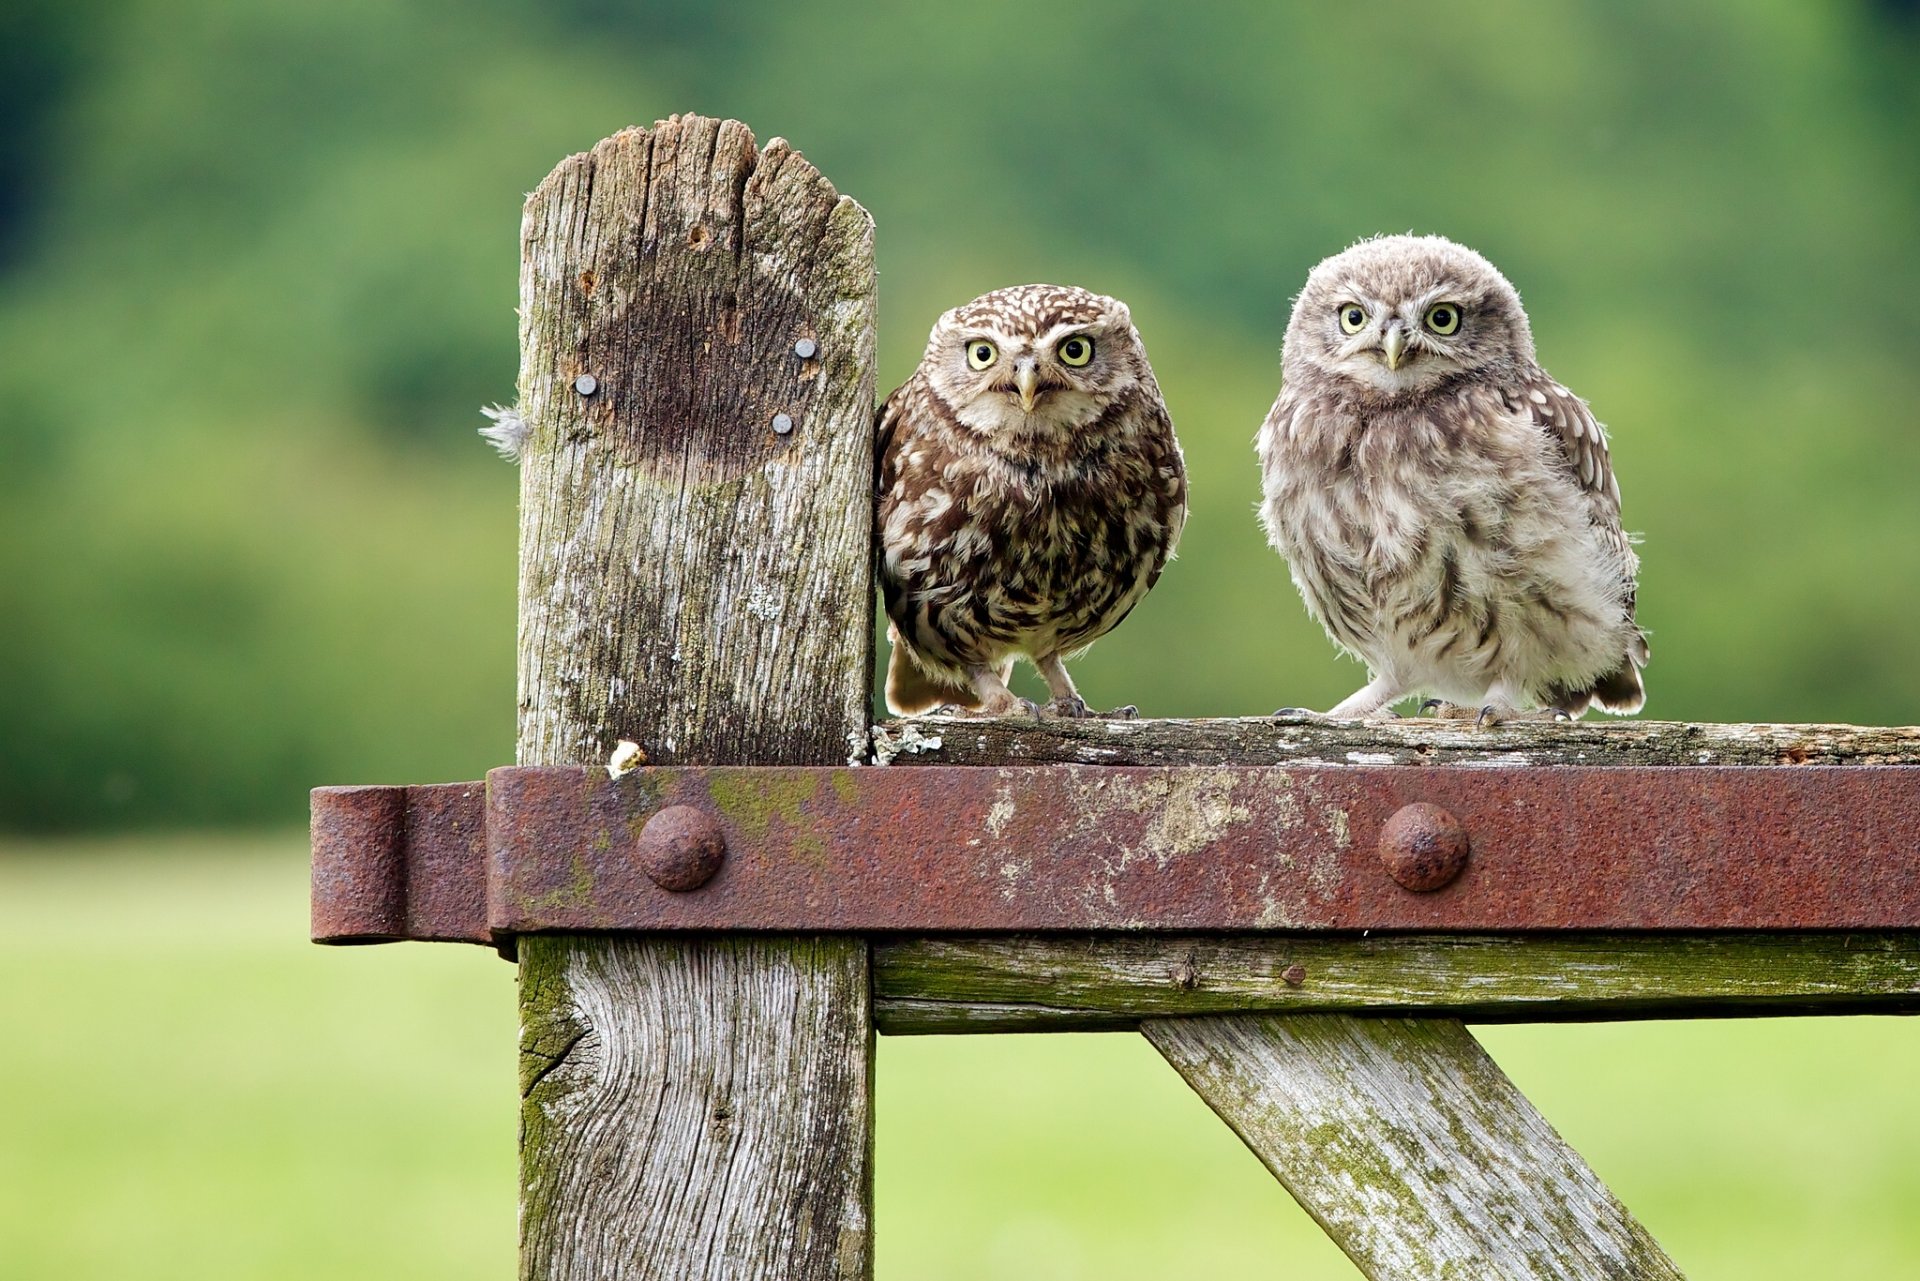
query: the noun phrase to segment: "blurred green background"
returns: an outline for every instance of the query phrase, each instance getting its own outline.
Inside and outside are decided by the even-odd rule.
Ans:
[[[1920,524],[1913,495],[1920,459],[1920,6],[1908,0],[1341,6],[973,3],[969,6],[496,0],[7,0],[0,4],[0,833],[2,982],[0,1276],[503,1275],[512,1236],[511,970],[473,954],[305,949],[297,828],[313,783],[469,778],[512,756],[515,477],[474,437],[480,403],[512,398],[519,201],[560,158],[623,126],[693,109],[788,137],[878,220],[882,389],[906,376],[938,311],[992,287],[1036,278],[1077,282],[1129,299],[1186,446],[1195,503],[1180,559],[1136,615],[1076,668],[1090,701],[1193,716],[1333,703],[1363,679],[1310,624],[1257,527],[1251,438],[1277,386],[1277,347],[1290,299],[1313,262],[1369,232],[1441,231],[1485,251],[1526,296],[1543,361],[1609,423],[1630,526],[1645,532],[1642,618],[1654,632],[1649,714],[1668,719],[1920,721]],[[882,1043],[881,1276],[1348,1275],[1344,1262],[1135,1039]],[[1489,1031],[1490,1045],[1696,1276],[1920,1275],[1920,1116],[1910,1024],[1860,1021]]]

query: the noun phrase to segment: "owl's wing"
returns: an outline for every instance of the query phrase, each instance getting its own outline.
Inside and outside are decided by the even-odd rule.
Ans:
[[[897,477],[897,466],[894,442],[903,418],[911,384],[911,380],[891,392],[877,409],[875,424],[875,475],[876,493],[883,494],[890,490]]]
[[[1590,523],[1619,553],[1628,573],[1626,602],[1627,618],[1633,619],[1635,602],[1634,568],[1638,562],[1621,522],[1620,493],[1613,471],[1605,432],[1585,402],[1536,366],[1500,390],[1508,410],[1527,417],[1560,446],[1571,475],[1587,497]],[[1644,638],[1635,657],[1645,662]]]
[[[1527,371],[1519,381],[1502,389],[1502,395],[1510,410],[1529,416],[1538,427],[1559,441],[1573,476],[1599,509],[1609,515],[1617,527],[1621,498],[1613,472],[1605,432],[1585,402],[1536,367]]]

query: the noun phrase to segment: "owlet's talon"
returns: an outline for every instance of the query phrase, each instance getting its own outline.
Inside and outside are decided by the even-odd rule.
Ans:
[[[1139,707],[1130,704],[1121,706],[1101,714],[1102,719],[1113,719],[1129,721],[1139,719]]]
[[[1043,707],[1044,716],[1068,719],[1083,719],[1092,715],[1083,699],[1077,695],[1063,697],[1057,697]]]
[[[963,707],[959,705],[949,705],[940,711],[943,716],[951,716],[956,720],[998,720],[1012,716],[1030,716],[1036,721],[1044,715],[1040,705],[1031,699],[1025,699],[1016,693],[1008,693],[1004,699],[989,699],[977,707]]]
[[[952,714],[960,718],[971,719],[981,719],[1015,717],[1027,717],[1037,720],[1043,717],[1043,709],[1031,700],[1009,693],[1003,696],[987,699],[976,707],[956,709]]]
[[[1562,709],[1554,708],[1526,710],[1491,704],[1480,709],[1475,721],[1475,729],[1492,728],[1504,725],[1524,723],[1570,723],[1573,718]]]

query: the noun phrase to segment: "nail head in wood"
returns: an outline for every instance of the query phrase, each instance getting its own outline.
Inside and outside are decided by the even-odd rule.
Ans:
[[[688,892],[704,885],[717,873],[726,855],[725,836],[715,818],[691,806],[677,805],[660,810],[647,820],[638,839],[636,854],[649,879],[662,888],[674,892]]]
[[[801,338],[795,344],[793,349],[796,356],[802,360],[813,359],[818,353],[818,345],[812,338]]]
[[[794,430],[794,422],[790,415],[783,413],[777,413],[772,420],[772,430],[779,435],[788,435]]]
[[[583,373],[574,380],[574,388],[580,396],[592,396],[598,391],[598,380],[593,374]]]
[[[1394,880],[1409,891],[1426,892],[1440,889],[1454,880],[1464,867],[1470,850],[1467,831],[1451,813],[1436,805],[1420,802],[1401,807],[1383,826],[1378,846],[1379,856]]]

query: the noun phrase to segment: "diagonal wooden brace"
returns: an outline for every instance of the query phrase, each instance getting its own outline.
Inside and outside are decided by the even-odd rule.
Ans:
[[[1152,1020],[1141,1030],[1369,1278],[1379,1281],[1445,1281],[1465,1277],[1496,1277],[1509,1281],[1675,1281],[1683,1274],[1458,1021],[1432,1019],[1363,1019],[1345,1014]]]

